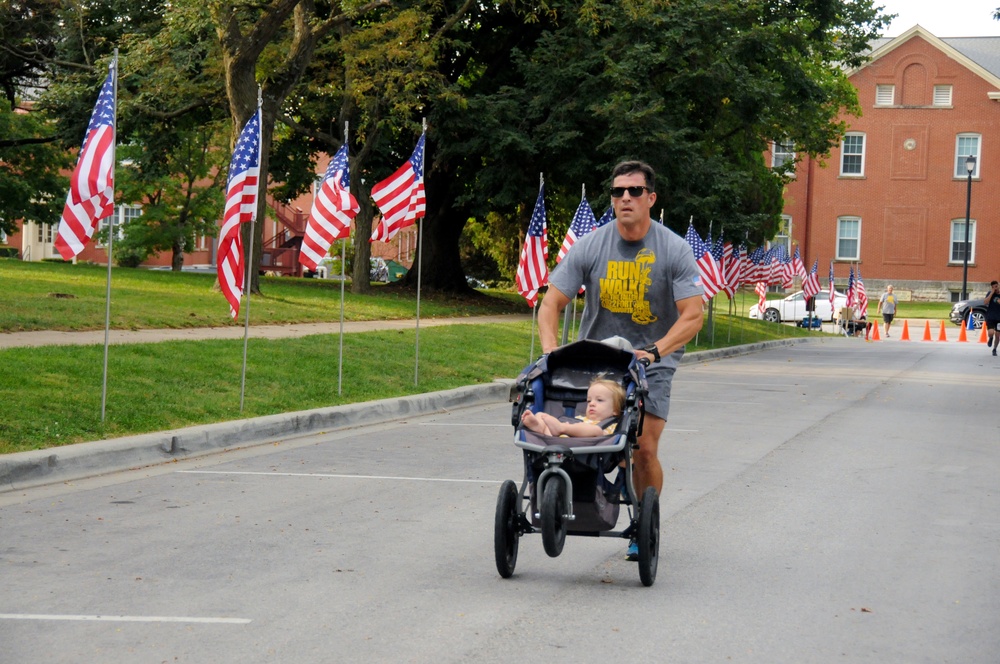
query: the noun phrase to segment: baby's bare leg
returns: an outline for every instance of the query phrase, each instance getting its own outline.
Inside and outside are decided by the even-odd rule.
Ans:
[[[546,435],[552,435],[545,422],[541,417],[536,415],[529,410],[525,410],[522,416],[522,422],[525,427],[532,431]],[[541,415],[545,415],[543,412]]]

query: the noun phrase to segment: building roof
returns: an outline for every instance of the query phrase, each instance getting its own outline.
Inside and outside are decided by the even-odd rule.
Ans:
[[[939,38],[918,25],[914,26],[897,37],[889,38],[880,38],[872,42],[869,63],[886,55],[915,37],[919,36],[941,50],[967,68],[1000,88],[1000,36]],[[849,75],[859,70],[855,69]]]

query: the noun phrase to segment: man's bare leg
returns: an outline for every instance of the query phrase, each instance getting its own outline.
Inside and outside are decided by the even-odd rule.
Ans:
[[[646,413],[643,424],[643,433],[638,437],[639,449],[634,453],[633,480],[637,494],[640,499],[647,487],[653,487],[659,495],[662,489],[663,479],[663,473],[661,465],[658,459],[658,445],[665,423],[663,419]]]

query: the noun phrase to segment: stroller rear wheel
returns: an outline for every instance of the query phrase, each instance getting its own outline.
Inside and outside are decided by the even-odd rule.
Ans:
[[[647,487],[643,494],[642,501],[639,508],[637,541],[639,554],[638,565],[642,584],[647,587],[652,586],[655,580],[657,570],[659,541],[659,511],[658,496],[656,490],[651,487]]]
[[[520,533],[518,526],[518,493],[516,485],[512,480],[506,480],[501,487],[498,498],[495,518],[494,543],[496,564],[498,572],[502,578],[510,578],[513,574],[517,558]]]
[[[551,557],[556,557],[561,554],[565,541],[567,529],[567,522],[565,516],[569,512],[566,488],[563,479],[556,477],[551,477],[544,485],[541,509],[541,531],[544,550]]]

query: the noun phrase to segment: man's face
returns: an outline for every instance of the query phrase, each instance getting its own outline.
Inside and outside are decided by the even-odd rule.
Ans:
[[[656,200],[656,194],[643,189],[639,196],[633,196],[626,190],[621,197],[611,197],[617,220],[627,226],[642,222],[650,218],[650,211]],[[621,187],[642,187],[646,185],[645,176],[640,172],[616,176],[612,183],[612,188]]]

